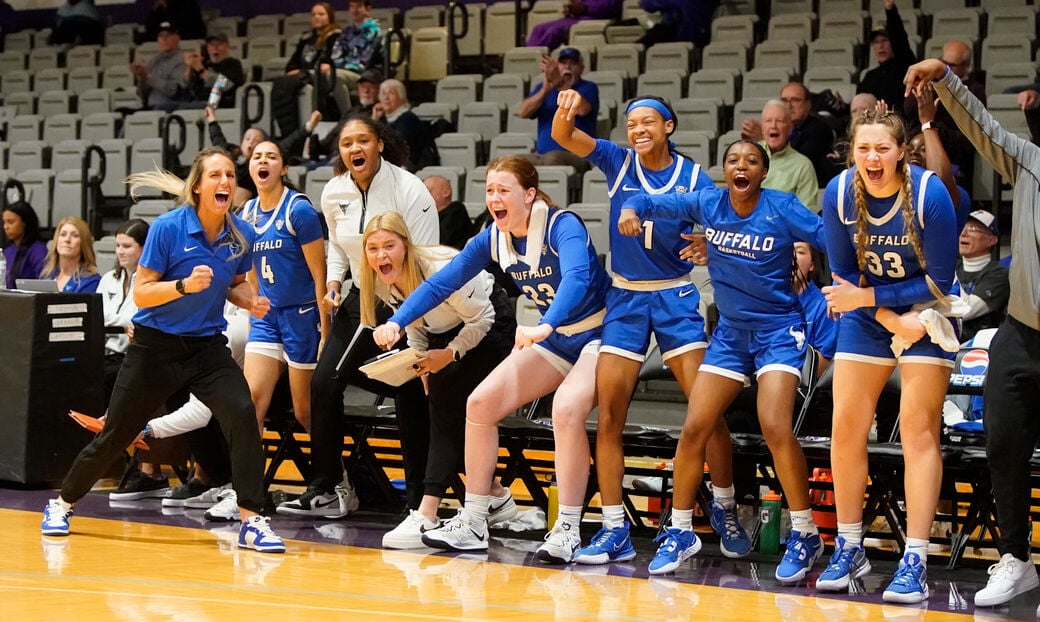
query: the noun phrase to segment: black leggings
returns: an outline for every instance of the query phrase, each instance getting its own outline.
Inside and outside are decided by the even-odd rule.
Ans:
[[[264,500],[263,480],[264,458],[249,389],[242,372],[233,359],[222,334],[206,337],[186,337],[169,334],[143,326],[135,326],[135,335],[116,380],[105,425],[100,434],[80,452],[62,484],[61,497],[72,504],[84,496],[143,428],[158,407],[180,388],[189,390],[211,409],[227,441],[230,452],[234,486],[240,507],[260,513]]]
[[[372,331],[360,325],[360,296],[354,287],[344,298],[335,317],[312,378],[311,391],[311,452],[314,475],[309,488],[330,494],[343,477],[342,455],[344,443],[343,393],[348,383],[373,393],[394,397],[398,424],[409,508],[416,508],[421,500],[429,440],[428,404],[421,382],[417,379],[396,387],[372,380],[357,370],[365,361],[383,353],[372,338]],[[390,316],[390,309],[384,305],[377,304],[377,319],[381,322]]]

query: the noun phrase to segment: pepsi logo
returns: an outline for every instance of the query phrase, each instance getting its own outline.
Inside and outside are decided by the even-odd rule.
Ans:
[[[980,375],[985,374],[989,363],[988,351],[980,349],[974,349],[965,353],[961,360],[960,368],[961,374],[972,375]]]

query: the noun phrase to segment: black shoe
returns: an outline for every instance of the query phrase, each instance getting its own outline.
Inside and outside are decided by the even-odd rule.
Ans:
[[[170,489],[162,501],[162,507],[184,507],[186,500],[193,497],[200,495],[210,489],[209,485],[205,484],[196,478],[192,477],[187,483]]]
[[[126,501],[153,498],[164,498],[170,490],[167,476],[163,475],[156,479],[139,471],[135,476],[122,487],[109,494],[110,501]]]

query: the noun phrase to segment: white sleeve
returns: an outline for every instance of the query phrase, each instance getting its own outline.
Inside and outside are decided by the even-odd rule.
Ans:
[[[206,426],[212,416],[212,411],[193,394],[191,394],[188,401],[181,407],[173,412],[161,417],[154,418],[147,423],[152,428],[152,435],[156,438],[166,438],[189,432]]]
[[[462,288],[450,296],[446,302],[465,324],[448,346],[463,355],[478,345],[489,332],[495,321],[495,311],[490,299],[494,280],[487,272],[482,271]]]
[[[322,212],[326,221],[329,238],[327,250],[327,274],[326,281],[340,281],[346,273],[350,265],[349,258],[338,238],[338,224],[337,219],[342,217],[342,212],[335,201],[326,198],[330,193],[330,186],[335,182],[335,178],[329,181],[323,190],[321,201]]]
[[[427,246],[439,244],[439,218],[433,197],[423,183],[418,177],[406,171],[402,171],[406,177],[403,181],[399,196],[403,199],[400,209],[414,244],[423,246]]]

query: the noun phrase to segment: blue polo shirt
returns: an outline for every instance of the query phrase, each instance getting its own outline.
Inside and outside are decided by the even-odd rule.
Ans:
[[[62,293],[95,293],[100,281],[101,274],[91,274],[81,273],[69,279],[62,290]],[[49,274],[41,277],[45,279],[56,279],[58,275],[58,270],[57,268]]]
[[[232,216],[235,225],[245,239],[246,247],[241,255],[232,257],[239,249],[226,226],[212,246],[207,240],[195,208],[185,205],[158,217],[151,225],[139,264],[160,274],[160,280],[173,281],[190,276],[194,267],[207,264],[213,271],[213,279],[209,288],[193,294],[180,297],[161,305],[139,309],[133,319],[134,323],[172,334],[188,336],[213,336],[226,328],[223,310],[228,290],[235,278],[248,272],[252,263],[252,251],[255,235],[251,226],[237,216]]]
[[[559,90],[554,88],[545,98],[537,113],[537,130],[536,153],[543,154],[552,151],[567,151],[551,137],[552,122],[558,107],[557,103]],[[591,106],[590,114],[577,116],[575,120],[575,127],[593,137],[597,135],[596,129],[599,106],[599,99],[598,86],[593,82],[581,79],[573,87]],[[541,82],[529,92],[528,98],[541,88]]]

